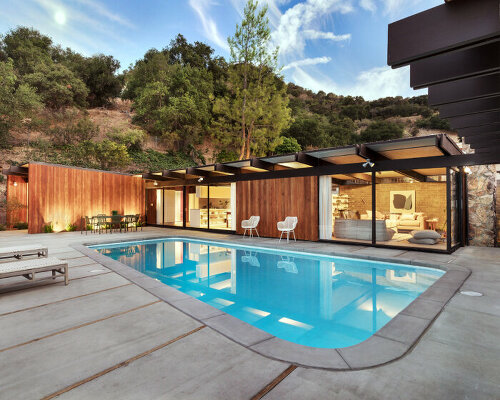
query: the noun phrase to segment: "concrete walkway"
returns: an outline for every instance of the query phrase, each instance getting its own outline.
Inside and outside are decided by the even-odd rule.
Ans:
[[[48,245],[50,255],[69,260],[71,284],[32,285],[21,278],[0,280],[0,399],[66,398],[71,399],[247,399],[251,398],[286,399],[500,399],[500,249],[466,247],[451,255],[329,244],[298,242],[287,246],[298,249],[339,251],[372,256],[391,257],[456,264],[470,268],[473,272],[461,289],[480,291],[484,297],[472,297],[456,294],[417,345],[406,357],[384,366],[361,371],[335,372],[297,367],[265,358],[233,342],[168,305],[154,296],[75,250],[69,245],[80,243],[153,237],[178,234],[241,241],[240,237],[146,227],[145,232],[86,236],[76,233],[28,235],[24,232],[0,232],[0,247],[29,242]],[[269,239],[245,239],[245,243],[274,243]]]

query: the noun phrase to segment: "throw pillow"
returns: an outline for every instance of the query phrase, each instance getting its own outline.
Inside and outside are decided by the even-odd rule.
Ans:
[[[415,214],[411,213],[402,213],[401,218],[400,216],[400,220],[415,220]]]
[[[415,244],[423,244],[432,245],[437,243],[438,241],[438,239],[428,239],[430,238],[424,239],[417,239],[413,237],[413,238],[408,239],[409,242]]]
[[[440,234],[433,230],[415,230],[411,232],[412,236],[416,239],[438,239],[442,236]]]

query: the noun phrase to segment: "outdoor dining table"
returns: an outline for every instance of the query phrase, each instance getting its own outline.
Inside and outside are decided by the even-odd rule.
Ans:
[[[113,233],[113,224],[118,224],[121,233],[123,227],[124,230],[128,230],[128,226],[129,222],[133,222],[137,223],[139,221],[133,219],[138,218],[134,215],[120,215],[97,215],[90,217],[90,223],[92,227],[92,231],[98,231],[100,234],[102,229],[101,223],[107,233],[108,225],[111,233]],[[126,226],[122,226],[123,222],[125,222],[128,224]],[[130,218],[130,220],[127,219]]]

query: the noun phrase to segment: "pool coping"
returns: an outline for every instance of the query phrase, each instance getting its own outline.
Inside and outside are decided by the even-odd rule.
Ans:
[[[356,345],[337,349],[317,348],[298,344],[278,338],[223,311],[175,289],[124,264],[108,257],[87,246],[161,239],[180,239],[208,241],[222,244],[250,246],[276,250],[270,243],[241,243],[240,237],[216,239],[185,235],[173,235],[169,234],[137,239],[124,238],[80,244],[71,244],[71,247],[139,286],[168,304],[244,347],[268,358],[293,364],[301,367],[340,371],[359,370],[380,366],[400,359],[412,350],[471,273],[468,268],[456,265],[431,263],[410,259],[387,257],[368,256],[334,251],[324,251],[317,249],[282,249],[296,252],[395,263],[439,269],[446,272],[439,279],[383,327],[368,339]]]

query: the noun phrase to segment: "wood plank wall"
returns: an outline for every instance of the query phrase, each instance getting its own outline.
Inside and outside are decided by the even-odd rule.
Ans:
[[[9,228],[12,228],[12,225],[18,222],[27,222],[28,218],[28,184],[24,177],[9,175],[7,178],[7,217],[6,221]]]
[[[318,189],[318,177],[307,177],[245,181],[237,182],[237,201],[236,205],[237,211],[237,233],[242,234],[241,221],[248,218],[252,215],[259,215],[261,219],[258,227],[259,235],[267,237],[280,237],[276,226],[277,222],[284,220],[286,216],[298,216],[298,224],[295,232],[298,239],[318,241],[318,214],[319,210]]]
[[[119,214],[145,214],[145,187],[142,178],[106,172],[52,165],[36,164],[29,164],[28,215],[29,233],[41,233],[45,224],[52,223],[55,231],[64,230],[69,223],[77,225],[77,230],[82,228],[81,217],[102,213],[110,215],[113,210],[117,210]]]
[[[146,222],[149,224],[156,224],[156,213],[157,193],[157,189],[147,189],[146,192]]]

